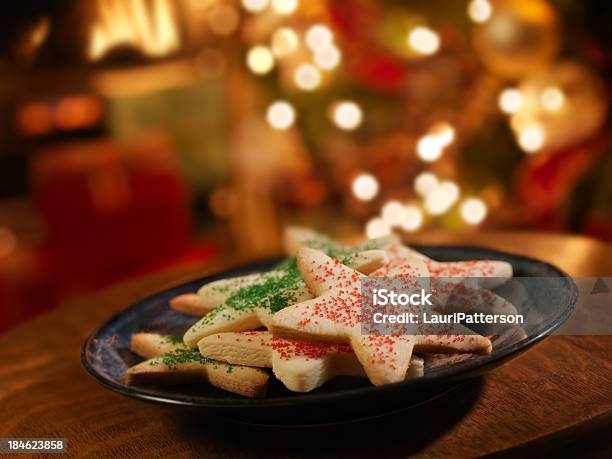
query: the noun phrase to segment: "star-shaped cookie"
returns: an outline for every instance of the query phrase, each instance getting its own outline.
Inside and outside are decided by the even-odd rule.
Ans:
[[[147,360],[128,369],[125,375],[125,380],[128,385],[171,384],[208,383],[216,387],[235,393],[249,397],[259,397],[265,395],[269,377],[267,373],[260,369],[237,365],[232,365],[205,357],[199,352],[185,346],[180,338],[169,335],[164,335],[153,333],[137,333],[132,336],[131,343],[131,350]]]
[[[370,277],[380,276],[389,277],[389,270],[406,262],[410,263],[413,259],[420,259],[426,263],[430,280],[431,291],[435,293],[432,297],[435,311],[442,313],[465,312],[465,313],[480,312],[493,315],[516,315],[517,311],[512,303],[486,288],[482,287],[482,278],[470,279],[471,267],[462,271],[465,276],[461,275],[460,262],[446,263],[450,265],[455,264],[454,276],[440,276],[441,272],[447,271],[451,268],[440,269],[434,265],[440,265],[440,262],[435,262],[410,248],[396,243],[386,249],[389,259],[389,263],[370,275]],[[506,262],[496,262],[496,272],[500,272]],[[472,266],[470,261],[466,261],[466,266]]]
[[[308,392],[320,386],[329,380],[339,375],[365,377],[363,369],[350,347],[344,344],[328,344],[303,342],[277,337],[266,331],[250,331],[252,332],[225,333],[208,336],[198,343],[201,353],[217,360],[235,364],[271,368],[276,376],[289,389],[296,392]],[[421,377],[423,373],[423,360],[413,355],[405,378]]]
[[[364,275],[327,256],[323,252],[302,247],[298,252],[297,259],[301,274],[315,298],[283,309],[274,315],[268,328],[274,335],[293,339],[350,345],[372,383],[378,385],[401,381],[406,373],[415,344],[431,346],[437,344],[443,348],[456,347],[458,351],[464,350],[488,352],[492,347],[486,338],[475,335],[466,342],[456,335],[419,336],[414,334],[362,335],[362,302],[360,282]],[[410,257],[407,261],[397,258],[371,274],[374,277],[389,276],[402,283],[402,291],[409,291],[427,287],[428,268],[424,260],[418,257]],[[460,341],[462,346],[456,346]]]
[[[478,286],[485,288],[494,288],[500,286],[513,276],[513,269],[511,264],[507,262],[498,260],[469,260],[450,262],[442,262],[434,260],[411,248],[403,246],[405,256],[409,252],[411,256],[421,258],[427,265],[431,277],[441,277],[448,278],[452,277],[467,278],[477,278]]]
[[[333,257],[339,259],[362,272],[367,273],[378,267],[376,258],[370,261],[374,264],[368,266],[366,258],[355,259],[356,254],[378,249],[385,249],[399,240],[394,236],[388,236],[367,240],[352,246],[343,245],[324,235],[310,229],[295,227],[287,227],[283,235],[283,243],[286,253],[293,257],[300,247],[309,247],[321,250]],[[204,285],[195,293],[190,293],[177,296],[170,301],[170,306],[174,309],[184,313],[201,317],[218,307],[223,305],[234,296],[243,289],[265,283],[271,277],[283,277],[286,273],[287,263],[283,263],[278,268],[266,273],[257,273],[214,281]]]
[[[210,334],[228,332],[251,330],[268,325],[270,319],[274,313],[290,305],[304,301],[312,298],[310,291],[304,282],[297,266],[295,257],[290,257],[283,266],[270,273],[258,274],[257,283],[240,288],[227,298],[225,302],[208,313],[192,326],[184,335],[184,343],[191,347],[196,347],[199,340]],[[383,250],[369,250],[362,252],[354,253],[346,257],[344,261],[359,270],[368,272],[382,265],[387,262],[387,253]]]

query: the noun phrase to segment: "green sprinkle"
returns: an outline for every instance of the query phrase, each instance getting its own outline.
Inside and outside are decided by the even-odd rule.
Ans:
[[[160,341],[161,344],[183,344],[183,339],[179,337],[171,335],[163,335],[161,340]]]
[[[199,351],[191,349],[178,349],[164,354],[157,360],[152,361],[150,365],[156,365],[161,362],[170,369],[176,369],[177,365],[192,362],[198,362],[204,364],[210,364],[208,363],[218,364],[219,363],[202,355],[201,355]]]

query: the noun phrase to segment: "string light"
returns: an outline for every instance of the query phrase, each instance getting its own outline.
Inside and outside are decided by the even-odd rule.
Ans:
[[[513,114],[517,112],[522,108],[524,103],[524,99],[520,91],[513,89],[504,89],[500,94],[498,102],[499,107],[504,113],[509,114]]]
[[[355,102],[349,101],[343,101],[335,104],[332,110],[332,119],[335,125],[341,129],[346,130],[354,130],[362,123],[363,115],[361,108]]]
[[[352,185],[352,192],[355,197],[359,200],[364,201],[369,201],[375,198],[379,191],[379,184],[377,180],[374,176],[370,174],[365,173],[359,175],[353,180]]]
[[[471,20],[477,23],[484,23],[491,17],[492,13],[492,7],[488,0],[472,0],[468,5],[468,14]]]
[[[439,186],[427,194],[424,203],[426,211],[432,215],[441,215],[448,211],[453,204],[457,201],[460,193],[459,187],[454,182],[448,181],[443,181]]]
[[[295,110],[292,105],[285,101],[277,101],[269,106],[267,112],[267,121],[274,129],[281,130],[285,130],[292,126],[296,117]]]
[[[437,177],[434,173],[426,172],[420,173],[415,179],[414,184],[415,191],[421,196],[424,197],[440,185]]]
[[[254,74],[263,75],[271,71],[274,66],[274,57],[269,48],[260,45],[251,48],[247,54],[247,66]]]
[[[427,55],[431,55],[438,51],[440,44],[440,40],[438,34],[430,28],[423,26],[418,26],[412,29],[408,35],[408,44],[412,49],[420,54]]]
[[[242,0],[241,3],[244,9],[252,13],[255,13],[263,11],[268,5],[268,0]]]
[[[431,162],[435,161],[441,157],[443,150],[443,146],[437,138],[431,135],[425,135],[418,140],[417,147],[417,153],[422,160],[427,162]]]
[[[316,89],[319,85],[321,80],[321,76],[320,72],[314,65],[310,64],[301,64],[297,69],[294,76],[295,82],[298,87],[303,90],[308,90],[308,91]]]
[[[298,0],[272,0],[272,7],[277,14],[287,15],[291,14],[297,9],[298,5]]]
[[[430,135],[434,135],[443,148],[449,145],[454,141],[455,137],[455,131],[453,127],[449,123],[445,122],[441,122],[434,125],[429,131]]]
[[[482,222],[485,218],[487,214],[487,208],[485,203],[481,199],[475,198],[467,198],[462,204],[460,209],[460,213],[463,220],[467,223],[472,225],[476,225]]]
[[[565,96],[561,89],[557,87],[547,87],[542,93],[540,99],[541,104],[545,110],[552,112],[560,110],[564,104],[565,100]]]
[[[317,66],[322,69],[327,70],[331,70],[338,66],[341,60],[341,54],[338,48],[331,44],[330,45],[316,50],[314,54],[314,61]]]
[[[381,217],[388,225],[393,226],[397,226],[403,223],[404,217],[404,207],[402,203],[398,201],[394,200],[395,201],[390,201],[384,204],[381,210]]]
[[[299,42],[298,36],[294,30],[288,27],[281,27],[274,32],[272,36],[271,43],[272,52],[278,57],[284,57],[292,53],[297,49]]]
[[[518,141],[519,146],[527,153],[534,153],[538,151],[543,147],[545,138],[544,130],[540,126],[536,125],[532,125],[524,128],[519,132]]]
[[[367,222],[366,227],[366,233],[367,237],[371,239],[386,236],[391,233],[391,228],[382,218],[376,217]]]
[[[310,27],[306,32],[305,37],[305,41],[307,45],[311,50],[316,51],[324,49],[328,47],[333,44],[333,34],[330,29],[326,26],[321,24],[317,24]]]
[[[400,226],[404,230],[410,232],[415,231],[421,227],[423,222],[423,214],[421,210],[416,206],[412,205],[405,205],[403,211],[403,220]]]

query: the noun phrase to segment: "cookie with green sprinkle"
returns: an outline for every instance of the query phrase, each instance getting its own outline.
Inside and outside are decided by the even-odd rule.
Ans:
[[[370,260],[375,263],[369,266],[365,259],[353,259],[357,253],[379,249],[385,249],[397,242],[397,237],[391,236],[371,239],[353,246],[343,245],[320,233],[309,229],[297,227],[289,227],[284,231],[283,242],[287,254],[291,256],[275,270],[270,272],[253,274],[220,280],[206,284],[199,289],[197,294],[182,295],[173,299],[170,306],[176,310],[194,315],[203,316],[218,307],[223,305],[231,296],[248,287],[264,283],[271,277],[283,277],[286,273],[286,267],[295,261],[293,257],[300,247],[309,247],[323,251],[330,256],[341,260],[346,264],[361,271],[366,274],[377,268],[376,259]]]
[[[175,336],[150,333],[138,333],[132,336],[131,345],[131,351],[149,359],[128,369],[125,375],[125,382],[129,385],[161,385],[207,383],[219,388],[248,397],[260,397],[265,395],[269,377],[267,373],[261,369],[225,363],[214,360],[202,355],[198,350],[189,348],[183,344],[181,338]]]

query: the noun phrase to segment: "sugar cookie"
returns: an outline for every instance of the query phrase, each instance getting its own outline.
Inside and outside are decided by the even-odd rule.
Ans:
[[[478,286],[485,288],[494,288],[500,286],[513,276],[513,269],[511,264],[507,262],[498,260],[468,260],[452,262],[442,262],[434,260],[415,250],[405,246],[406,251],[410,251],[412,256],[419,257],[427,264],[431,277],[471,277],[478,278]]]
[[[431,268],[431,263],[422,258],[421,254],[407,247],[400,245],[392,245],[386,249],[389,259],[389,263],[370,275],[370,277],[389,277],[389,271],[394,266],[400,266],[406,262],[410,263],[416,258],[421,258],[427,265],[430,282],[431,291],[435,293],[432,298],[436,312],[444,313],[463,312],[467,313],[478,312],[494,315],[518,315],[517,310],[511,302],[489,290],[480,286],[481,282],[471,282],[470,277],[441,277],[438,270]]]
[[[189,329],[184,336],[184,343],[191,347],[196,347],[199,340],[210,334],[226,332],[242,331],[255,329],[263,326],[267,326],[273,314],[283,308],[312,298],[310,291],[302,279],[295,258],[290,258],[285,264],[283,269],[258,275],[258,283],[247,286],[236,291],[224,303],[207,314]],[[347,262],[351,263],[362,269],[366,265],[369,270],[385,264],[388,259],[385,250],[369,250],[349,256]]]
[[[320,386],[330,379],[341,375],[366,377],[363,368],[349,346],[342,344],[327,344],[302,342],[276,337],[266,331],[254,331],[250,332],[216,334],[203,338],[198,344],[201,353],[218,360],[230,363],[252,366],[272,368],[275,375],[289,389],[296,392],[308,392]],[[405,378],[421,377],[423,373],[423,360],[413,355]]]
[[[364,275],[329,257],[321,251],[305,248],[298,251],[297,259],[300,270],[305,281],[315,298],[289,307],[278,312],[273,316],[269,329],[275,335],[292,339],[321,342],[349,344],[353,350],[371,382],[376,385],[402,381],[410,364],[410,359],[415,342],[414,336],[403,335],[393,336],[361,335],[362,318],[360,282]],[[427,267],[423,261],[416,259],[414,263],[387,267],[387,272],[391,275],[404,274],[408,282],[415,277],[427,277]]]
[[[386,248],[397,241],[396,236],[390,236],[371,239],[352,246],[343,245],[324,235],[309,229],[290,227],[285,230],[283,238],[286,252],[290,256],[295,255],[297,248],[304,246],[315,248],[323,251],[334,258],[340,259],[346,264],[366,274],[380,266],[378,258],[370,259],[366,257],[356,258],[358,253]],[[217,307],[222,305],[242,289],[263,283],[271,276],[283,277],[286,273],[286,263],[282,263],[277,269],[267,273],[259,273],[219,280],[203,285],[197,292],[201,300],[200,307],[202,316]]]
[[[132,336],[131,345],[132,351],[143,357],[149,359],[128,369],[125,375],[125,382],[129,385],[148,385],[185,384],[206,382],[216,387],[235,393],[249,397],[260,397],[265,395],[269,378],[268,374],[260,369],[228,364],[224,362],[219,362],[203,356],[197,351],[186,347],[178,337],[149,333],[138,333]]]

